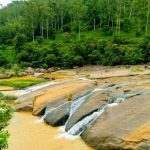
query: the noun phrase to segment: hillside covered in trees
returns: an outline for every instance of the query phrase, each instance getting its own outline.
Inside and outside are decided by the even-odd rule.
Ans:
[[[119,65],[130,64],[128,65],[146,63],[150,62],[150,0],[35,0],[25,1],[21,1],[14,1],[6,7],[2,7],[0,10],[0,66],[8,68],[13,66],[14,64],[18,64],[22,67],[41,67],[45,68],[52,67],[58,67],[71,68],[75,66],[81,66],[90,64],[97,65]]]

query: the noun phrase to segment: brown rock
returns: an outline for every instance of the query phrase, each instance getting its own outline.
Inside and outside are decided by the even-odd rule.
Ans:
[[[89,145],[98,150],[115,150],[113,149],[120,150],[149,150],[150,148],[150,98],[150,94],[145,94],[147,95],[142,95],[133,97],[121,103],[117,106],[111,108],[101,115],[93,125],[82,134],[82,139]]]
[[[56,86],[50,89],[42,95],[37,97],[34,102],[34,106],[33,113],[35,115],[39,115],[45,109],[47,105],[53,102],[57,102],[61,101],[64,102],[70,100],[70,96],[72,100],[73,100],[86,94],[88,91],[93,89],[93,86],[90,81],[89,81],[77,80],[79,81],[74,81],[67,84],[63,84],[63,85]]]
[[[100,105],[101,107],[104,103],[105,105],[108,99],[107,94],[106,92],[101,92],[100,91],[93,93],[93,94],[85,103],[81,105],[79,109],[73,114],[67,122],[66,128],[65,130],[67,131],[75,124],[83,118],[87,116],[93,112],[98,110],[100,107]]]

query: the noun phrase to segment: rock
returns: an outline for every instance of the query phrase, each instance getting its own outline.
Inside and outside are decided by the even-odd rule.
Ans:
[[[23,77],[21,76],[26,76],[29,75],[25,72],[20,72],[19,71],[18,76]]]
[[[40,68],[35,69],[35,72],[38,73],[46,73],[47,72],[46,69]]]
[[[87,100],[86,101],[85,103],[81,105],[79,109],[73,114],[67,122],[66,129],[64,130],[68,131],[72,126],[85,117],[91,114],[96,111],[105,104],[106,104],[110,101],[111,101],[119,95],[123,94],[123,91],[119,89],[120,90],[113,89],[115,88],[111,88],[105,91],[98,91],[94,92],[92,96]]]
[[[55,72],[55,69],[53,68],[49,68],[48,70],[48,74],[49,73]]]
[[[28,73],[26,74],[33,75],[34,73],[34,69],[32,67],[28,67],[26,71]]]
[[[66,83],[61,85],[55,86],[54,87],[50,89],[42,95],[37,97],[34,102],[33,116],[34,115],[40,115],[41,113],[46,107],[48,105],[51,103],[62,102],[62,103],[70,100],[71,97],[71,100],[75,100],[75,99],[80,97],[84,95],[88,92],[92,90],[93,89],[93,85],[92,85],[91,81],[77,80],[72,80],[72,82]]]
[[[67,120],[69,116],[71,102],[66,102],[68,103],[65,103],[59,106],[55,107],[50,106],[46,108],[46,110],[45,114],[46,114],[44,119],[46,123],[47,123],[52,126],[60,126],[64,125]]]
[[[108,96],[107,98],[107,94],[106,92],[102,92],[98,91],[94,93],[85,103],[81,105],[79,109],[73,114],[67,122],[66,127],[66,129],[64,130],[68,131],[71,127],[82,119],[95,111],[97,111],[100,107],[101,106],[107,102]]]
[[[116,98],[117,98],[117,96],[124,94],[124,91],[122,89],[113,87],[114,88],[108,88],[108,90],[106,92],[108,96],[108,97],[110,100],[110,101]]]
[[[34,75],[33,76],[37,78],[41,77],[41,76],[45,74],[43,73],[34,73]]]
[[[9,76],[5,74],[0,74],[0,79],[5,79],[9,78]]]
[[[23,111],[28,112],[32,112],[33,108],[33,105],[32,104],[28,104],[26,105],[22,105],[20,108],[20,105],[15,105],[13,108],[17,111]]]
[[[99,117],[95,123],[82,134],[82,139],[89,145],[98,150],[115,150],[113,149],[120,150],[146,150],[150,149],[150,98],[150,94],[146,94],[144,95],[140,95],[132,97],[116,106],[109,109]]]
[[[14,107],[17,110],[21,110],[29,107],[33,108],[33,103],[34,105],[34,110],[36,110],[37,114],[42,113],[48,104],[55,104],[59,105],[68,100],[71,97],[73,101],[74,99],[84,95],[89,91],[93,89],[93,86],[91,81],[85,81],[77,79],[64,79],[63,81],[59,80],[61,81],[55,83],[51,85],[46,86],[36,90],[23,95],[18,98]],[[43,100],[42,102],[37,101],[39,98]],[[59,92],[63,91],[66,93],[61,93]],[[73,89],[71,89],[68,88],[72,88]],[[43,83],[46,84],[48,83]],[[34,90],[34,85],[33,88]],[[42,96],[43,94],[43,98]]]

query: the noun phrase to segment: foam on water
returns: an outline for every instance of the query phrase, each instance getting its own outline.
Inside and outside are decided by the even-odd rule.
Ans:
[[[89,125],[90,127],[92,123],[96,121],[98,117],[102,115],[106,110],[112,107],[116,106],[123,101],[127,100],[126,99],[136,95],[145,94],[143,93],[147,92],[146,90],[142,90],[140,91],[136,91],[122,95],[118,96],[118,98],[117,98],[111,103],[105,105],[96,112],[95,112],[88,116],[84,118],[80,121],[75,124],[67,133],[73,135],[81,135],[85,129],[89,127]]]

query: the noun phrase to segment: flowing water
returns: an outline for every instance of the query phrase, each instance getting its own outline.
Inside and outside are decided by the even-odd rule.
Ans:
[[[74,139],[56,138],[57,135],[62,133],[63,132],[58,129],[60,128],[54,128],[45,124],[46,123],[36,123],[36,120],[40,119],[38,118],[40,117],[31,116],[33,115],[29,113],[25,113],[21,112],[22,113],[15,113],[13,119],[12,119],[10,124],[7,129],[11,135],[9,139],[9,146],[8,150],[61,150],[59,149],[66,150],[93,150],[93,149],[87,146],[80,138],[80,137]]]
[[[93,123],[95,122],[97,118],[101,115],[108,109],[117,105],[128,98],[138,94],[143,94],[147,92],[148,91],[143,90],[137,91],[118,96],[119,97],[111,101],[111,103],[105,105],[99,108],[99,110],[84,118],[76,124],[66,133],[64,132],[65,126],[61,128],[62,130],[59,128],[55,128],[48,125],[43,122],[44,116],[40,119],[39,117],[32,116],[32,114],[30,113],[21,112],[15,113],[13,119],[12,119],[10,124],[7,129],[11,135],[9,139],[9,146],[8,150],[61,150],[59,149],[66,150],[92,150],[92,148],[88,147],[81,139],[79,135],[87,128]],[[106,90],[111,87],[117,85],[124,86],[128,85],[135,84],[135,82],[118,82],[118,83],[106,85],[101,88],[98,88],[92,91],[86,95],[78,99],[72,103],[70,112],[70,116],[77,111],[80,106],[85,102],[88,100],[88,99],[94,92]],[[28,89],[24,91],[22,91],[21,95],[24,94],[34,91],[41,88],[45,85],[39,85]],[[144,82],[149,82],[148,80]],[[47,85],[45,86],[49,86],[49,83]],[[74,138],[74,135],[78,135],[76,136]],[[50,83],[51,84],[56,84],[54,83]]]
[[[112,107],[116,106],[123,101],[126,100],[131,97],[136,95],[140,95],[145,93],[150,92],[149,90],[141,90],[137,91],[134,91],[127,94],[123,94],[119,96],[114,100],[113,99],[112,103],[107,104],[101,107],[100,107],[98,111],[93,113],[90,115],[84,118],[73,126],[67,133],[68,136],[68,134],[73,135],[81,135],[85,129],[86,129],[90,126],[91,126],[92,123],[96,121],[97,118],[101,115],[108,109]],[[66,136],[64,133],[64,137]]]

